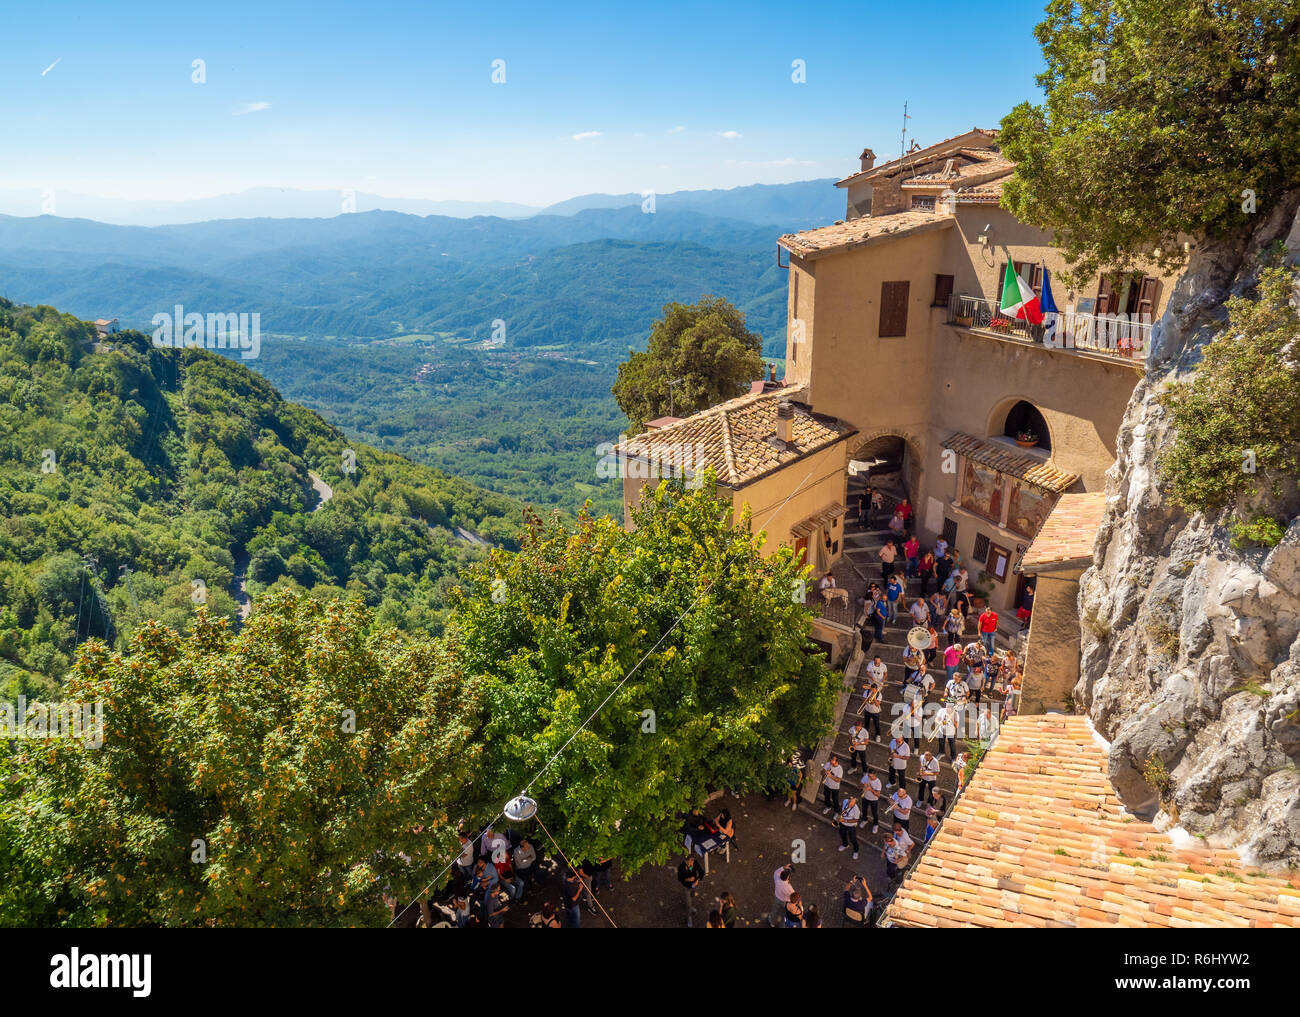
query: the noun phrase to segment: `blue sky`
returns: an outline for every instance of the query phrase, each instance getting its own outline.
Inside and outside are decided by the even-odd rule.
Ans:
[[[671,191],[846,175],[865,144],[884,157],[898,152],[903,100],[910,101],[910,131],[923,144],[998,121],[1016,102],[1039,97],[1033,78],[1043,63],[1031,30],[1041,19],[1042,1],[843,5],[775,3],[621,5],[478,3],[147,3],[15,4],[6,9],[0,79],[6,150],[0,158],[0,188],[43,187],[123,198],[185,199],[265,186],[356,190],[396,197],[514,201],[540,205],[590,191]],[[492,61],[505,60],[506,83],[492,84]],[[806,84],[790,80],[795,59],[806,61]],[[206,84],[191,82],[195,59],[206,64]]]

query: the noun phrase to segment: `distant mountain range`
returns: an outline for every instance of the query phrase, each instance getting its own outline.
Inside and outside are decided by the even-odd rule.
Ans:
[[[27,217],[48,214],[118,225],[152,226],[196,223],[214,220],[264,218],[330,218],[348,212],[391,211],[421,216],[525,218],[536,215],[569,215],[592,209],[640,206],[646,198],[641,194],[586,194],[542,208],[509,201],[468,201],[391,198],[365,192],[262,187],[231,194],[181,201],[115,199],[64,191],[47,193],[38,188],[0,189],[0,214]],[[754,185],[722,190],[681,191],[656,196],[656,202],[674,210],[697,211],[749,221],[778,222],[792,215],[834,215],[843,201],[828,179],[780,185]]]
[[[290,335],[383,338],[414,332],[443,332],[466,338],[488,338],[497,319],[506,322],[506,345],[570,345],[583,350],[626,353],[627,345],[640,343],[665,302],[697,300],[704,292],[724,296],[745,310],[773,353],[784,347],[784,274],[776,266],[775,241],[781,232],[825,224],[842,212],[838,192],[827,180],[655,196],[652,214],[641,195],[591,196],[566,203],[560,214],[537,214],[526,218],[425,216],[389,211],[362,211],[325,218],[235,219],[152,227],[114,225],[82,219],[0,216],[0,294],[18,302],[58,305],[84,318],[117,317],[123,325],[149,330],[153,315],[179,304],[202,313],[260,312],[263,331]],[[582,201],[613,203],[613,207],[575,208]]]

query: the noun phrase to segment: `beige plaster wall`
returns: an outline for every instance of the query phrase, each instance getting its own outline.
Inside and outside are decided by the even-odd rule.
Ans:
[[[1067,697],[1079,679],[1080,644],[1081,636],[1077,605],[1078,581],[1083,568],[1039,574],[1035,586],[1035,599],[1026,651],[1025,672],[1020,713],[1039,714],[1052,710],[1065,710]]]

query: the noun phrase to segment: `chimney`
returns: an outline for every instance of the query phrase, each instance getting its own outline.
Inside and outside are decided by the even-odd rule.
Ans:
[[[775,363],[768,363],[769,372],[768,381],[774,384],[776,383],[776,370]]]
[[[866,171],[873,168],[875,160],[875,154],[870,148],[864,148],[860,157],[861,171]]]
[[[794,410],[792,404],[787,400],[782,399],[778,404],[776,418],[776,437],[788,446],[793,444],[793,428]]]

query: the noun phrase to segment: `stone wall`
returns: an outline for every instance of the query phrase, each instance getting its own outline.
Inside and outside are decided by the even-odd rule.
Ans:
[[[1026,645],[1025,674],[1019,712],[1025,714],[1041,714],[1051,711],[1076,712],[1071,708],[1074,687],[1079,677],[1080,629],[1077,603],[1079,578],[1083,569],[1039,573],[1034,582],[1035,593],[1032,621]]]

